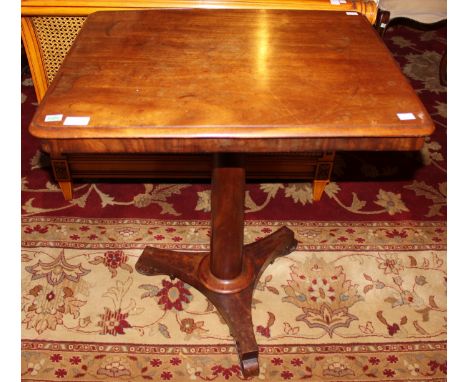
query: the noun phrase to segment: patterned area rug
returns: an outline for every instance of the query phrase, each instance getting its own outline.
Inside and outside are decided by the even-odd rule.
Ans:
[[[295,252],[267,267],[255,291],[253,305],[254,328],[260,348],[260,376],[252,380],[279,381],[309,379],[320,381],[445,381],[447,370],[446,345],[446,89],[438,83],[438,64],[445,45],[445,29],[424,32],[404,27],[393,27],[384,39],[436,122],[437,130],[420,153],[339,153],[332,180],[320,202],[312,203],[309,183],[252,184],[247,187],[245,242],[253,242],[286,225],[293,230],[300,244]],[[30,79],[24,78],[22,90],[23,153],[22,174],[23,203],[22,236],[22,379],[26,381],[131,381],[243,380],[228,327],[207,299],[191,286],[165,276],[147,277],[136,273],[134,264],[146,244],[189,251],[209,248],[209,185],[199,184],[114,183],[80,183],[74,186],[75,199],[65,202],[51,177],[47,157],[39,152],[39,144],[26,131],[36,106]]]

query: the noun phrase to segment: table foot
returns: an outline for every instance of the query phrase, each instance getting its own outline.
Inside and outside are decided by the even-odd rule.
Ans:
[[[212,277],[206,277],[207,270],[206,265],[210,254],[205,252],[187,252],[166,250],[147,246],[137,262],[135,268],[139,273],[150,276],[162,274],[166,274],[179,279],[193,286],[208,298],[225,320],[235,341],[241,367],[244,377],[257,376],[259,372],[258,355],[258,349],[253,328],[251,308],[252,299],[256,284],[264,270],[278,257],[289,254],[296,248],[297,242],[294,237],[294,233],[289,229],[284,227],[267,237],[243,247],[243,261],[245,269],[237,279],[227,280],[219,292],[219,280],[211,287]]]

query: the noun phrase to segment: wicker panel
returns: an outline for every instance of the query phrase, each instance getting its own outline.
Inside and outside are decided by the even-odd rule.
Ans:
[[[48,84],[52,82],[59,68],[78,33],[87,17],[31,17],[40,47],[43,62]]]

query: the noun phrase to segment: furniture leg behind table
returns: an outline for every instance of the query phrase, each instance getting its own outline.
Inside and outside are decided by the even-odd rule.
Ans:
[[[333,165],[335,156],[335,152],[325,152],[321,158],[317,162],[315,174],[313,182],[312,195],[313,201],[320,201],[326,186],[330,182]]]
[[[51,156],[51,164],[54,176],[61,190],[65,200],[72,200],[73,198],[72,181],[69,167],[68,163],[66,159],[62,157],[55,157]]]

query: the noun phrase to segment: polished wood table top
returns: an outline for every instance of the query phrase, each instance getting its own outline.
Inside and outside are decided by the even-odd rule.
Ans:
[[[152,10],[125,12],[97,12],[88,18],[32,122],[30,132],[39,138],[68,140],[74,151],[106,152],[111,151],[134,152],[256,152],[355,149],[379,150],[384,149],[401,150],[418,149],[433,130],[433,123],[415,93],[385,46],[363,15],[344,12],[273,10]],[[89,144],[73,145],[72,140],[85,138],[97,140],[105,138],[109,144]],[[120,138],[134,139],[133,144],[117,145]]]

